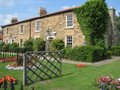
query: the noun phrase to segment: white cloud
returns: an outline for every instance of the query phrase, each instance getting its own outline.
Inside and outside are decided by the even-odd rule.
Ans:
[[[15,4],[14,0],[0,0],[0,6],[13,6]]]
[[[11,22],[12,17],[17,17],[18,15],[16,12],[15,14],[11,15],[13,14],[1,15],[0,16],[0,25],[4,25],[12,23]]]
[[[76,7],[76,5],[72,5],[74,6],[66,6],[60,7],[63,9],[67,9]]]

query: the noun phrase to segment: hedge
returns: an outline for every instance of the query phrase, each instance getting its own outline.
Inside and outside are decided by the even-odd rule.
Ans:
[[[112,46],[109,51],[110,51],[110,54],[116,56],[120,56],[120,46]]]
[[[110,57],[110,55],[107,51],[107,50],[101,47],[95,46],[82,46],[80,47],[70,48],[66,48],[62,50],[62,57],[68,59],[79,61],[88,62],[94,62],[101,61],[102,60]]]

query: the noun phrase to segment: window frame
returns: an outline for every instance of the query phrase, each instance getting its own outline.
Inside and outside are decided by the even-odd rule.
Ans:
[[[74,15],[72,13],[71,14],[66,14],[66,28],[73,28],[74,27]],[[70,22],[72,22],[72,25],[71,26],[68,26],[68,22],[70,23]],[[72,16],[72,19],[70,20],[68,18],[70,15]],[[68,20],[69,20],[69,21]]]
[[[9,28],[6,28],[5,32],[5,36],[9,36],[8,35]]]
[[[68,47],[73,47],[73,36],[69,35],[70,36],[66,36],[65,39],[65,46]],[[68,37],[71,37],[71,40],[68,40]],[[69,45],[67,44],[71,44],[71,46]],[[67,42],[70,41],[72,42]]]
[[[38,21],[35,21],[35,32],[40,32],[41,28],[41,24],[40,20],[36,20]],[[38,27],[38,25],[39,26],[39,30]],[[39,25],[38,24],[39,21]]]
[[[23,47],[23,39],[20,39],[19,44],[20,47]],[[22,40],[22,44],[21,42]]]
[[[24,33],[24,25],[22,24],[22,25],[20,25],[20,27],[19,27],[19,34],[23,34]],[[21,26],[23,26],[23,27],[21,28]],[[23,29],[23,30],[22,30]],[[22,31],[22,32],[21,32]]]

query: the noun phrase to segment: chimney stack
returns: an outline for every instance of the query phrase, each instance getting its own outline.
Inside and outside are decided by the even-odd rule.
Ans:
[[[40,17],[46,15],[47,13],[46,9],[41,7],[40,6],[39,11]]]
[[[11,22],[12,23],[17,23],[18,21],[19,20],[15,17],[12,17]]]
[[[109,10],[109,14],[111,19],[112,24],[116,23],[115,22],[115,18],[116,16],[115,13],[116,11],[112,6]]]

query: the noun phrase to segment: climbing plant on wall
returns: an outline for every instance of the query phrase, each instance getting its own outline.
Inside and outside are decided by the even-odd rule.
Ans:
[[[108,8],[105,2],[105,0],[88,0],[85,4],[78,8],[77,8],[74,10],[76,14],[78,22],[83,33],[85,37],[86,43],[89,45],[93,45],[93,46],[97,45],[102,46],[104,45],[104,35],[106,31],[109,17]]]

